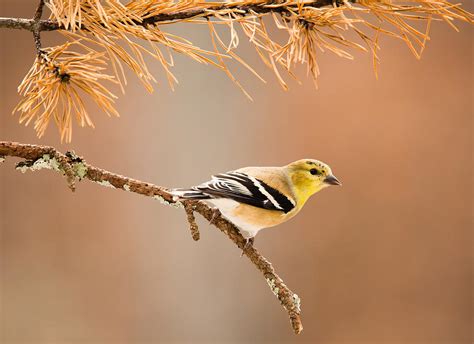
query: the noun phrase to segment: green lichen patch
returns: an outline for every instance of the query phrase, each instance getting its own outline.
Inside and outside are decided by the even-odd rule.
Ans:
[[[279,289],[276,285],[275,280],[271,278],[266,278],[266,280],[271,290],[274,294],[275,296],[279,297]]]
[[[72,168],[76,177],[77,177],[81,180],[82,179],[86,176],[87,172],[87,168],[85,164],[82,162],[77,162],[79,163],[74,163],[72,164]]]
[[[109,181],[105,180],[103,181],[96,181],[94,182],[102,186],[111,188],[115,189],[115,185],[114,187]]]
[[[296,294],[293,294],[292,296],[292,300],[294,305],[298,312],[301,312],[301,301],[300,297]]]
[[[152,198],[159,201],[162,204],[170,206],[176,208],[184,208],[184,205],[180,202],[179,201],[173,202],[169,202],[163,198],[164,197],[158,195],[154,195]]]
[[[72,151],[69,151],[65,153],[65,154],[69,161],[75,176],[81,180],[86,176],[88,170],[86,165],[82,158],[76,154]]]
[[[17,164],[16,169],[24,173],[28,170],[34,171],[44,169],[51,169],[56,171],[60,171],[60,165],[56,158],[51,158],[49,154],[45,154],[41,157],[34,161],[28,160]]]

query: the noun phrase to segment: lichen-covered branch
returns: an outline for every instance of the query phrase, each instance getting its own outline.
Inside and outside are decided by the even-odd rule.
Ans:
[[[166,188],[123,176],[98,168],[87,163],[73,152],[61,153],[52,147],[0,141],[0,163],[7,157],[17,157],[25,160],[17,164],[17,169],[22,172],[31,171],[47,168],[64,175],[70,188],[74,189],[75,181],[87,179],[100,185],[139,194],[156,199],[167,205],[185,209],[192,235],[194,240],[199,239],[198,228],[194,218],[194,212],[198,213],[230,238],[262,273],[272,291],[288,313],[293,331],[298,335],[303,329],[300,317],[300,298],[288,288],[276,273],[271,263],[253,247],[245,248],[245,240],[236,227],[212,208],[202,201],[176,201]]]

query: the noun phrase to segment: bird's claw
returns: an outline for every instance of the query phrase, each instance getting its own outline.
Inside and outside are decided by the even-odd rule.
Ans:
[[[250,237],[252,238],[246,238],[245,244],[243,248],[241,254],[241,258],[244,255],[245,251],[246,251],[251,248],[252,248],[255,240],[254,237]]]
[[[220,210],[217,208],[213,208],[212,211],[213,209],[213,214],[210,221],[209,222],[210,224],[214,224],[212,223],[214,222],[216,218],[218,218],[221,214]]]

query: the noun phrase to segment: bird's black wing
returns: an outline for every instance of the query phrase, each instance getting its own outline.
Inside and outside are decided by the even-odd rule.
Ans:
[[[204,195],[214,198],[226,198],[261,208],[280,211],[287,213],[292,210],[295,206],[294,202],[281,192],[258,179],[241,172],[229,172],[213,176],[212,180],[191,189],[199,191]]]

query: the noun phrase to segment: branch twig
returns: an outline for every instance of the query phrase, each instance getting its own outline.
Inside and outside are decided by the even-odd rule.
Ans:
[[[288,313],[294,333],[299,334],[303,328],[300,317],[300,298],[288,288],[276,273],[271,263],[252,246],[244,250],[245,240],[236,227],[213,209],[203,202],[197,201],[175,201],[166,188],[133,179],[103,170],[86,163],[83,159],[72,152],[62,154],[52,147],[24,144],[13,142],[0,141],[0,163],[8,156],[21,158],[26,160],[17,164],[17,168],[23,172],[47,168],[52,169],[66,176],[69,187],[73,190],[75,180],[88,179],[103,186],[136,193],[156,199],[165,204],[177,207],[184,207],[194,241],[200,237],[193,213],[197,212],[231,239],[243,252],[263,275],[271,289]]]
[[[44,5],[45,4],[44,0],[39,0],[39,2],[33,18],[33,22],[32,30],[37,54],[41,54],[41,47],[42,47],[40,35],[40,23],[43,11]]]
[[[282,13],[288,11],[283,2],[281,7],[272,1],[256,4],[242,5],[225,3],[217,5],[212,5],[206,8],[193,9],[159,14],[148,18],[141,22],[134,23],[145,26],[150,24],[176,22],[198,17],[203,18],[210,18],[214,16],[216,11],[228,9],[238,10],[242,13],[252,13],[263,14],[271,12]],[[16,18],[8,18],[0,17],[0,28],[19,29],[31,31],[35,30],[35,23],[34,19]],[[38,31],[53,31],[63,29],[58,23],[52,20],[40,20],[38,23]],[[316,0],[312,1],[308,1],[302,5],[305,7],[314,7],[318,8],[335,4],[342,4],[343,2],[339,0]],[[357,2],[357,0],[351,0],[348,2]]]
[[[200,235],[197,223],[196,222],[194,214],[194,207],[193,205],[188,203],[184,203],[184,208],[187,215],[187,219],[189,224],[190,229],[193,240],[197,241],[200,239]]]

